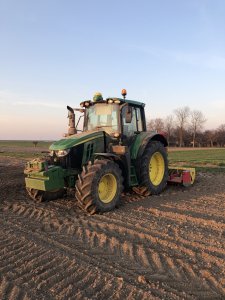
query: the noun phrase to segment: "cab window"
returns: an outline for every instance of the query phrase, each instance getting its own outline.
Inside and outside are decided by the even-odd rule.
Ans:
[[[136,112],[137,122],[138,131],[143,131],[143,124],[142,119],[141,112],[140,108],[136,108]]]
[[[131,107],[132,109],[132,119],[131,123],[126,123],[125,113],[126,111],[125,106],[122,111],[122,118],[123,134],[128,137],[129,137],[133,136],[135,132],[142,131],[143,131],[143,122],[140,108]]]

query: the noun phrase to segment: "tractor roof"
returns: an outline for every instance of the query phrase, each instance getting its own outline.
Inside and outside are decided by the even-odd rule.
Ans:
[[[120,104],[127,103],[133,106],[145,107],[145,103],[133,100],[131,100],[120,98],[113,97],[109,97],[104,100],[102,99],[97,101],[87,100],[84,101],[79,104],[82,106],[82,107],[87,105],[84,104],[88,103],[90,103],[86,106],[93,105],[100,103],[113,103],[115,100],[115,103],[120,103]],[[112,100],[112,102],[108,102],[110,101]],[[118,99],[118,102],[117,101]]]
[[[126,103],[133,105],[145,107],[145,103],[144,103],[137,101],[125,99],[120,99],[120,100],[125,102]]]

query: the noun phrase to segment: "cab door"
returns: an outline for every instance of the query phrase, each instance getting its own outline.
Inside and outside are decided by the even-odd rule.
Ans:
[[[128,108],[128,106],[125,106],[122,110],[122,139],[125,144],[129,146],[130,146],[136,137],[140,132],[145,131],[143,120],[143,115],[140,107],[130,106],[129,107],[130,112],[131,116],[130,120],[127,120],[126,116]]]

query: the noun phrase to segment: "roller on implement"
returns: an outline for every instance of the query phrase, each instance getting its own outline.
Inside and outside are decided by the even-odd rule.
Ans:
[[[104,99],[100,93],[96,93],[92,100],[81,101],[80,108],[72,108],[67,105],[69,122],[68,132],[63,139],[55,142],[50,146],[49,156],[43,159],[35,159],[27,163],[24,172],[27,192],[32,199],[38,202],[60,198],[64,196],[68,190],[74,190],[76,200],[79,206],[90,214],[112,210],[121,203],[121,193],[132,190],[139,195],[146,196],[160,194],[165,188],[168,183],[174,183],[186,186],[192,185],[195,179],[195,169],[173,168],[168,166],[167,149],[168,143],[165,135],[154,131],[147,131],[144,107],[144,103],[126,99],[126,90],[122,90],[122,98],[111,97]],[[82,117],[83,119],[83,129],[80,133],[77,128]],[[76,124],[74,110],[82,114]]]

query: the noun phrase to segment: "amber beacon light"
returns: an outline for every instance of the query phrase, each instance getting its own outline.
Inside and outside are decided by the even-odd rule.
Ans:
[[[127,93],[126,89],[122,89],[121,93],[125,100]]]

